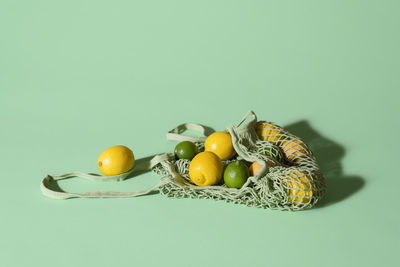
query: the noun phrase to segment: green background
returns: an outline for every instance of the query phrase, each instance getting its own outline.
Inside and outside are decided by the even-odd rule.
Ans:
[[[399,105],[400,72],[399,1],[393,1],[114,1],[22,1],[0,0],[0,160],[1,164],[0,225],[0,266],[328,266],[395,266],[400,245],[399,182]],[[96,172],[96,158],[105,148],[118,144],[129,146],[138,158],[173,150],[174,143],[165,140],[165,132],[183,122],[197,122],[222,130],[231,123],[237,123],[249,109],[254,110],[260,119],[273,121],[305,139],[313,149],[328,181],[329,193],[314,209],[300,212],[288,212],[264,210],[209,200],[168,199],[158,194],[131,199],[92,199],[52,200],[41,195],[38,184],[46,174],[76,170]],[[121,183],[98,183],[77,179],[59,183],[64,190],[75,192],[95,190],[133,191],[151,186],[160,179],[156,174],[148,173]]]

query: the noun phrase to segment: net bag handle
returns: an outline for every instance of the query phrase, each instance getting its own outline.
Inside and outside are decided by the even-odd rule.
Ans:
[[[198,124],[192,123],[184,123],[179,125],[171,130],[167,132],[166,137],[169,140],[181,142],[183,141],[198,142],[205,142],[207,136],[214,132],[214,130],[210,127]],[[189,130],[194,131],[199,133],[204,136],[198,137],[189,136],[181,134],[186,131]]]
[[[180,142],[184,141],[199,142],[205,142],[206,138],[215,131],[210,127],[199,124],[191,123],[184,123],[179,125],[171,130],[167,132],[166,136],[167,140],[177,141]],[[253,123],[257,122],[257,118],[255,113],[251,110],[246,113],[246,114],[242,119],[237,126],[238,127],[242,125],[250,116],[252,118],[251,119],[249,123]],[[199,133],[204,136],[198,137],[189,136],[181,134],[186,131],[189,130],[194,131]]]
[[[167,154],[163,154],[150,158],[152,159],[146,158],[138,160],[133,169],[128,172],[119,175],[111,176],[106,176],[75,171],[59,175],[47,175],[41,182],[40,187],[42,194],[48,197],[56,199],[83,198],[123,198],[134,197],[148,194],[166,183],[166,181],[162,180],[154,186],[146,190],[142,190],[133,192],[117,192],[101,191],[78,193],[72,193],[60,191],[52,189],[51,184],[59,180],[74,178],[82,178],[94,181],[122,181],[128,177],[134,177],[150,169],[156,165],[168,161],[171,155]]]
[[[251,120],[246,124],[251,125],[257,122],[257,117],[254,111],[250,110],[249,110],[242,119],[237,125],[236,127],[240,127],[248,118],[251,118]]]

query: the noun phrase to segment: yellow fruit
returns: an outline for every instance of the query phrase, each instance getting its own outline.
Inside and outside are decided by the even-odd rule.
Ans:
[[[201,186],[210,186],[219,183],[221,180],[223,172],[223,165],[221,159],[215,154],[212,152],[206,151],[198,154],[193,158],[189,166],[189,177],[196,185]]]
[[[256,132],[259,139],[264,141],[268,141],[274,144],[278,144],[281,138],[284,134],[280,127],[264,121],[262,121],[257,124],[256,128]]]
[[[236,153],[233,146],[232,139],[229,133],[225,132],[215,132],[209,136],[208,137],[205,142],[205,151],[209,151],[214,153],[222,160],[227,160],[233,157]]]
[[[254,162],[253,162],[249,168],[250,176],[256,176],[258,172],[259,172],[262,167],[262,165],[256,161]]]
[[[118,145],[109,148],[102,152],[99,157],[97,161],[98,168],[104,175],[109,176],[118,175],[127,172],[133,168],[135,160],[133,152],[127,147],[122,145]]]
[[[313,188],[312,179],[309,177],[298,171],[294,170],[289,173],[288,178],[288,179],[284,181],[289,187],[290,188],[288,193],[289,197],[289,201],[297,205],[300,204],[305,204],[310,202],[313,195]]]
[[[301,157],[303,157],[308,154],[308,150],[306,145],[300,140],[296,139],[291,139],[293,140],[282,141],[280,145],[288,161],[292,162],[297,162],[301,160]]]
[[[282,128],[280,127],[264,121],[257,123],[256,130],[257,136],[262,140],[271,142],[271,143],[280,147],[284,153],[286,157],[289,162],[296,162],[300,160],[300,158],[308,154],[308,149],[306,145],[299,139],[286,140],[291,137],[286,136]]]

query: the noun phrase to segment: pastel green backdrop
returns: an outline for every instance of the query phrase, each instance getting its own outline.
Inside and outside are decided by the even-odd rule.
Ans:
[[[78,1],[17,1],[1,0],[0,5],[0,115],[1,123],[0,266],[319,266],[390,266],[396,264],[400,240],[398,199],[400,184],[397,169],[399,158],[398,125],[400,21],[398,1]],[[121,144],[131,147],[137,158],[173,150],[174,143],[165,140],[165,132],[183,122],[203,123],[220,130],[232,123],[237,123],[250,108],[262,119],[274,121],[310,141],[328,181],[329,193],[319,205],[309,211],[285,212],[258,209],[208,200],[168,199],[156,194],[132,199],[75,199],[63,201],[46,198],[39,192],[39,182],[47,173],[61,173],[74,170],[96,172],[96,159],[100,152],[109,146]],[[150,173],[119,183],[98,183],[82,180],[73,180],[59,183],[64,190],[78,192],[97,190],[131,191],[145,188],[157,182],[160,177]]]

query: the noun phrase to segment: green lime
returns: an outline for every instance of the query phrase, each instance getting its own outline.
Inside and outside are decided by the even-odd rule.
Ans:
[[[229,164],[226,168],[224,172],[224,181],[226,185],[230,188],[240,188],[244,185],[247,180],[249,176],[249,172],[248,168],[243,162],[239,161],[235,161],[235,162]]]
[[[174,152],[176,156],[180,159],[186,159],[190,160],[198,153],[198,149],[196,145],[193,143],[189,141],[183,141],[176,145]]]

